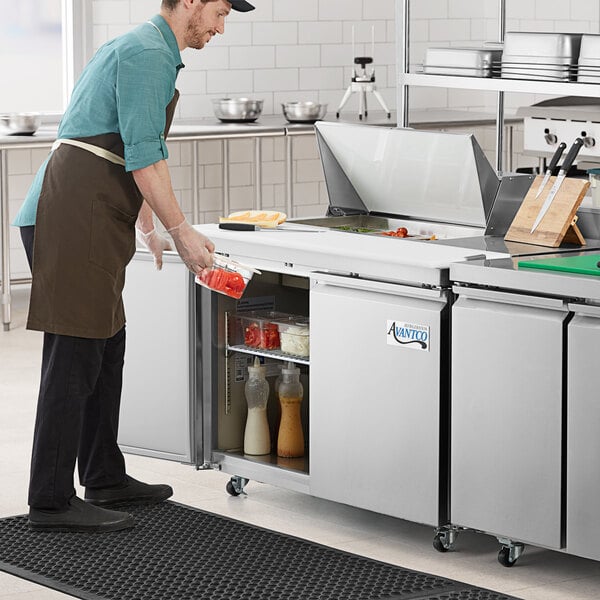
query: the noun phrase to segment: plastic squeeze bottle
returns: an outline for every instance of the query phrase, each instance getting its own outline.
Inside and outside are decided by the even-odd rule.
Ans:
[[[267,405],[269,393],[269,385],[265,377],[266,368],[260,364],[259,358],[255,357],[254,365],[248,367],[249,377],[245,385],[245,394],[248,406],[248,412],[244,437],[244,454],[259,455],[270,454],[271,447],[270,436],[267,414]]]
[[[292,362],[288,362],[282,370],[282,378],[278,392],[281,408],[281,418],[278,435],[277,450],[277,455],[281,457],[294,458],[304,456],[304,438],[301,419],[301,406],[303,395],[303,387],[299,380],[300,370]]]

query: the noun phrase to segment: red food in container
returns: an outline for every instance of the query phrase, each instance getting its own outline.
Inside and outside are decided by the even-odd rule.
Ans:
[[[200,275],[195,278],[196,283],[217,292],[236,299],[240,299],[253,275],[254,272],[259,272],[252,268],[241,264],[227,258],[215,255],[213,266],[204,269]]]

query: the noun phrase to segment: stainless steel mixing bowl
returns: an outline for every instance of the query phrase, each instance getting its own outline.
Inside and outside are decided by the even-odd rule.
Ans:
[[[323,118],[327,112],[327,104],[323,104],[307,101],[302,102],[292,102],[282,103],[283,114],[289,122],[304,122],[313,123]]]
[[[222,98],[220,99],[213,99],[213,107],[216,117],[223,121],[230,122],[251,122],[256,120],[261,114],[263,107],[263,100],[256,100],[245,98]]]
[[[0,134],[9,135],[31,135],[37,131],[41,123],[41,115],[38,113],[13,113],[0,115]]]

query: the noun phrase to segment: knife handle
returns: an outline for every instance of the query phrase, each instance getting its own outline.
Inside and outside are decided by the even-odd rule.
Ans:
[[[245,223],[239,222],[240,223],[228,222],[219,223],[219,229],[241,231],[256,231],[257,227],[254,225],[249,223]]]
[[[574,142],[569,151],[561,167],[561,171],[566,174],[571,167],[579,151],[583,144],[583,140],[578,137]]]
[[[551,175],[558,163],[563,153],[566,148],[566,142],[561,142],[558,147],[553,156],[547,168]]]

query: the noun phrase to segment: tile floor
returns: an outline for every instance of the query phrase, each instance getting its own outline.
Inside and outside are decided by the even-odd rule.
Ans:
[[[516,566],[510,569],[500,566],[496,559],[499,546],[495,538],[471,532],[460,533],[455,551],[441,554],[432,549],[432,528],[395,519],[253,482],[248,485],[246,497],[231,498],[223,491],[229,476],[218,472],[197,472],[190,466],[131,455],[127,457],[128,471],[135,477],[151,482],[166,482],[174,487],[176,501],[376,559],[443,576],[514,595],[525,600],[596,600],[600,598],[600,563],[528,546]],[[27,286],[16,286],[12,291],[13,309],[11,331],[0,333],[0,517],[26,512],[28,465],[39,373],[42,335],[24,328],[28,293]],[[0,600],[46,600],[70,597],[0,572]]]

